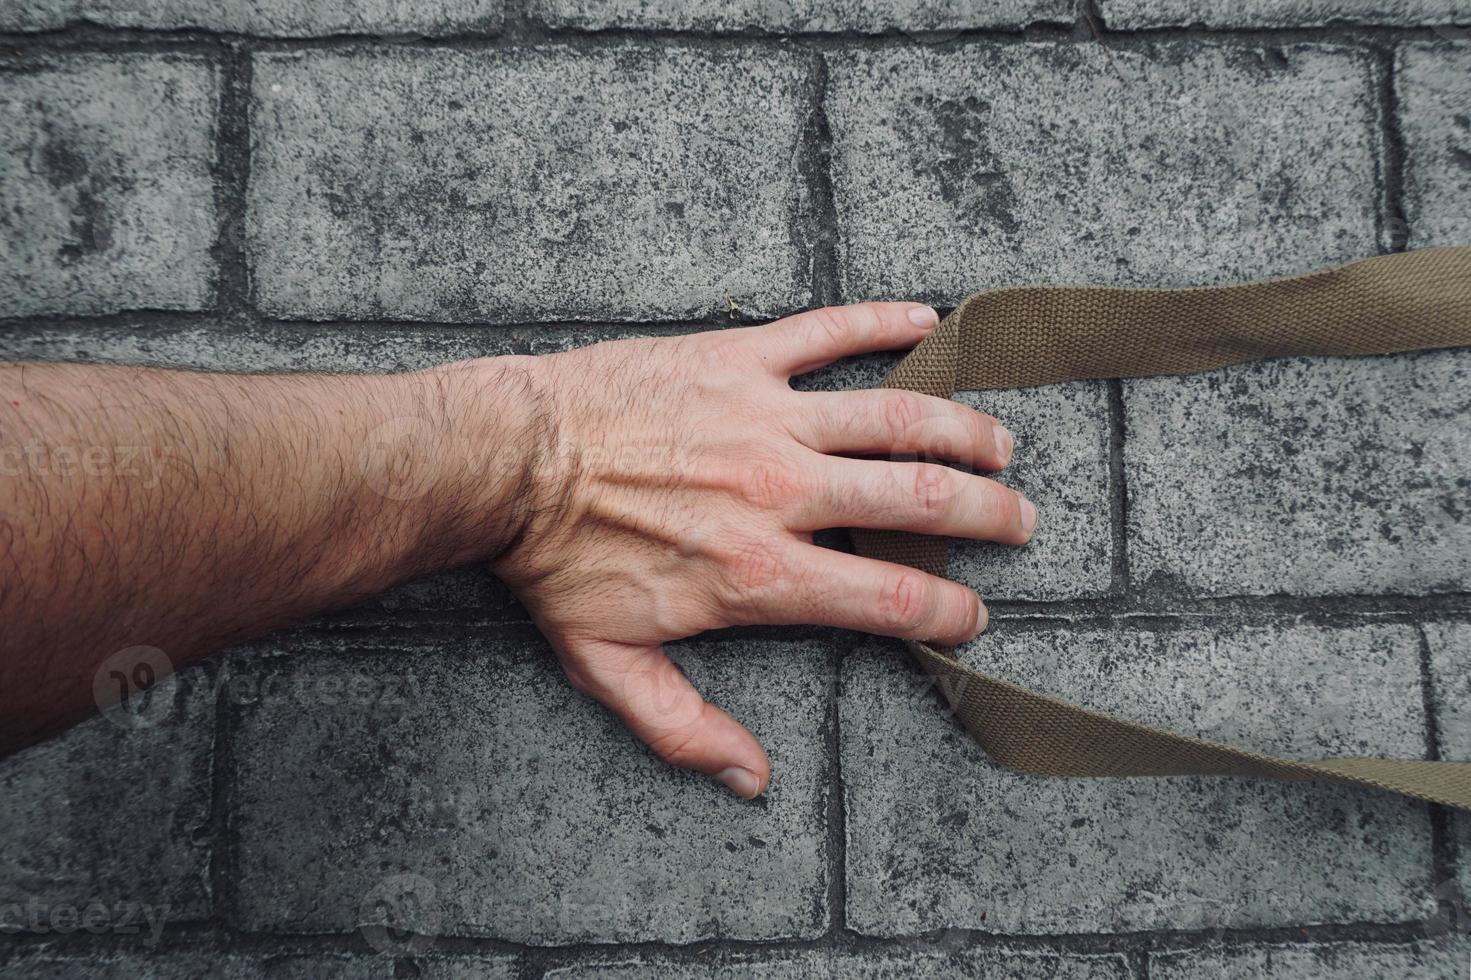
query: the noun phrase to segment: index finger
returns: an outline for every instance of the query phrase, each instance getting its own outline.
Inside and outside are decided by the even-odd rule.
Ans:
[[[923,304],[900,302],[870,302],[846,306],[823,308],[806,312],[763,326],[747,328],[761,358],[775,373],[785,378],[809,372],[841,358],[866,353],[912,347],[929,334],[938,323],[938,316],[934,309]]]

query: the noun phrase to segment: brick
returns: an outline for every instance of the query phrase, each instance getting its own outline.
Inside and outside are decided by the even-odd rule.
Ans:
[[[827,949],[799,954],[765,957],[725,954],[693,961],[670,961],[636,957],[583,964],[548,971],[545,980],[618,980],[649,977],[653,980],[680,980],[700,978],[753,978],[757,980],[835,980],[852,977],[861,980],[899,980],[903,978],[972,978],[990,980],[1020,980],[1042,976],[1059,980],[1122,980],[1133,975],[1119,954],[1030,953],[1005,950],[964,950],[950,937],[940,937],[941,952],[889,952],[872,950],[856,953]]]
[[[1108,27],[1129,30],[1156,27],[1202,25],[1210,27],[1250,28],[1314,27],[1338,22],[1356,24],[1415,26],[1464,22],[1471,13],[1471,5],[1464,0],[1205,0],[1103,0],[1103,14]]]
[[[957,400],[1001,419],[1017,440],[1012,464],[995,478],[1027,495],[1039,508],[1038,524],[1032,540],[1022,549],[981,542],[957,541],[952,548],[951,575],[990,599],[1039,601],[1099,596],[1109,591],[1112,574],[1112,546],[1108,456],[1107,389],[1102,382],[1057,385],[1026,390],[958,393]]]
[[[792,53],[720,52],[624,46],[583,50],[555,47],[511,52],[391,49],[346,53],[331,51],[257,56],[254,75],[254,134],[248,228],[258,304],[270,314],[313,319],[376,318],[494,321],[685,318],[729,309],[728,296],[748,313],[762,315],[807,305],[811,291],[806,248],[794,231],[806,204],[798,148],[807,113],[806,62]]]
[[[1229,281],[1307,269],[1376,252],[1376,108],[1371,61],[1360,52],[1320,45],[1293,45],[1280,51],[1181,43],[1135,48],[1036,43],[859,51],[831,56],[828,109],[834,143],[832,184],[840,230],[841,292],[849,299],[903,296],[950,306],[982,287],[1042,281],[1129,285],[1179,285]]]
[[[1396,103],[1405,153],[1404,172],[1404,207],[1411,247],[1471,243],[1471,43],[1452,46],[1407,45],[1399,51],[1396,78]]]
[[[533,0],[534,15],[551,27],[598,31],[609,28],[720,31],[817,32],[847,31],[871,33],[979,28],[1018,28],[1040,23],[1072,24],[1075,16],[1068,0],[991,0],[985,3],[950,0],[923,3],[918,0],[844,0],[838,3],[822,3],[817,0],[792,0],[777,4],[754,0],[740,0],[719,4],[693,4],[672,0]]]
[[[209,306],[213,298],[215,267],[210,253],[217,234],[212,181],[217,99],[217,75],[208,60],[186,55],[98,55],[70,57],[36,67],[9,66],[0,71],[0,185],[5,188],[5,208],[0,211],[0,317],[58,313],[94,314],[133,308],[196,310]]]
[[[408,4],[387,0],[335,0],[307,4],[284,0],[212,2],[205,0],[21,0],[0,8],[0,29],[25,31],[52,30],[83,23],[122,28],[176,30],[195,28],[269,36],[306,36],[340,34],[439,34],[494,31],[503,22],[503,0],[437,0]]]
[[[1360,980],[1367,977],[1395,978],[1399,980],[1463,980],[1471,948],[1463,940],[1397,945],[1361,943],[1311,944],[1296,946],[1252,945],[1228,948],[1209,948],[1149,954],[1151,980],[1183,980],[1205,977],[1221,980],[1295,980],[1310,977],[1314,980]]]
[[[774,783],[759,803],[741,802],[704,777],[666,767],[622,729],[613,717],[571,690],[531,627],[498,627],[492,632],[461,631],[450,641],[419,639],[408,653],[325,639],[321,649],[296,648],[289,656],[256,658],[250,680],[230,696],[239,706],[233,785],[238,877],[237,922],[252,931],[343,932],[377,920],[379,900],[410,883],[421,897],[402,923],[422,933],[483,936],[544,945],[589,941],[810,938],[824,931],[828,920],[823,730],[829,684],[825,649],[813,642],[711,641],[679,645],[674,654],[708,697],[751,726],[772,757]]]
[[[148,724],[129,728],[111,717],[95,717],[57,737],[0,761],[0,920],[0,932],[20,931],[55,935],[78,931],[79,914],[87,914],[86,922],[129,941],[147,942],[172,922],[201,920],[209,915],[211,763],[214,720],[213,675],[198,666],[175,677],[154,693],[161,698],[136,718]]]
[[[904,663],[897,645],[884,644],[845,658],[840,709],[847,832],[847,924],[862,934],[897,937],[951,927],[1007,934],[1122,932],[1156,929],[1215,930],[1322,923],[1418,920],[1434,910],[1429,874],[1431,845],[1427,807],[1400,797],[1333,785],[1196,777],[1061,781],[1018,774],[991,763],[961,728],[943,715],[936,690]],[[1425,744],[1417,633],[1412,627],[1381,625],[1346,628],[1226,625],[1165,631],[1135,631],[1121,622],[1109,628],[995,630],[960,653],[967,663],[1017,683],[1129,718],[1263,751],[1305,759],[1337,754],[1423,757]]]
[[[333,954],[274,954],[263,956],[195,952],[79,953],[68,955],[46,952],[24,957],[6,965],[6,976],[18,980],[63,980],[84,974],[94,980],[128,980],[145,975],[150,980],[190,980],[206,976],[229,980],[375,980],[382,977],[402,975],[394,971],[412,969],[412,976],[425,980],[509,980],[517,976],[515,959],[506,956],[440,958],[433,956],[413,958]]]
[[[1004,391],[956,393],[958,401],[996,417],[1012,432],[1017,444],[1012,464],[994,478],[1025,493],[1039,508],[1039,526],[1031,542],[1023,548],[956,540],[952,546],[950,574],[994,601],[1043,601],[1097,596],[1109,592],[1112,575],[1111,511],[1108,466],[1108,413],[1106,384],[1089,382]],[[795,387],[804,390],[875,388],[898,358],[882,355],[845,360],[797,381]]]
[[[1432,698],[1437,725],[1438,749],[1441,759],[1471,762],[1471,625],[1460,623],[1426,624],[1424,628],[1429,648]],[[1456,861],[1460,894],[1471,898],[1471,814],[1457,810],[1451,812],[1454,835],[1458,843]]]
[[[1471,514],[1466,513],[1467,461],[1471,453],[1471,352],[1453,351],[1379,358],[1275,360],[1184,378],[1124,382],[1129,567],[1136,582],[1212,595],[1288,593],[1298,595],[1463,591],[1471,585]]]

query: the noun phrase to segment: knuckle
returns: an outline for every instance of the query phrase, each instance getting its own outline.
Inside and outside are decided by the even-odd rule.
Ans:
[[[826,307],[812,312],[812,320],[814,327],[829,346],[841,346],[846,344],[853,331],[850,319],[842,308]]]
[[[660,760],[668,764],[681,767],[688,767],[696,759],[695,745],[700,732],[694,725],[684,728],[669,730],[650,737],[648,741],[650,748]]]
[[[911,441],[917,427],[924,421],[925,415],[924,407],[918,397],[908,392],[896,391],[883,397],[882,404],[883,421],[890,440],[897,445],[906,443]]]
[[[989,526],[1001,529],[1008,529],[1020,525],[1020,510],[1019,497],[1015,492],[996,484],[984,484],[980,497],[979,506],[982,517]]]
[[[915,466],[913,491],[916,504],[923,513],[932,515],[944,512],[954,492],[953,472],[948,468],[939,464],[921,463]]]
[[[783,573],[783,563],[776,550],[762,542],[750,541],[734,547],[725,559],[726,573],[731,584],[742,594],[767,590],[780,583]]]
[[[928,603],[928,586],[922,574],[913,570],[902,570],[894,573],[882,586],[876,606],[876,613],[879,625],[889,632],[905,633],[913,630],[921,623]]]
[[[803,483],[793,468],[774,461],[762,461],[742,468],[737,477],[740,496],[747,502],[760,508],[774,510],[783,509],[799,502],[803,494]]]

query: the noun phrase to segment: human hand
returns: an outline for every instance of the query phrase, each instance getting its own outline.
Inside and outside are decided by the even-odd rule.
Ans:
[[[537,359],[529,370],[557,445],[539,467],[524,532],[493,564],[549,638],[572,685],[608,706],[663,760],[714,776],[743,798],[759,795],[770,781],[769,760],[753,735],[724,711],[707,703],[662,650],[663,643],[711,629],[742,624],[819,624],[950,645],[966,641],[985,628],[986,608],[973,590],[923,572],[815,546],[811,532],[828,527],[886,528],[1023,545],[1035,527],[1036,508],[1012,489],[937,463],[891,461],[906,454],[995,471],[1009,462],[1013,439],[995,419],[948,400],[903,391],[797,392],[788,380],[841,357],[913,346],[936,325],[935,311],[915,304],[874,303],[808,312],[769,325],[667,338],[615,341]]]

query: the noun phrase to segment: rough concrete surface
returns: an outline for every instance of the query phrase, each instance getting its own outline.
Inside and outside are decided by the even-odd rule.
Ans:
[[[1069,0],[846,0],[825,3],[814,0],[737,0],[733,2],[665,0],[531,0],[534,17],[557,28],[598,29],[611,28],[731,31],[830,32],[941,31],[968,28],[1018,28],[1039,23],[1068,24],[1075,18]]]
[[[217,86],[214,68],[202,57],[172,54],[79,56],[0,72],[0,309],[7,316],[61,312],[84,314],[130,309],[203,309],[212,300],[215,265],[210,251],[217,233],[212,184]]]
[[[957,393],[957,400],[1002,421],[1017,440],[1012,462],[996,479],[1026,495],[1038,506],[1038,525],[1033,538],[1025,548],[1012,548],[983,542],[961,541],[952,546],[951,574],[990,600],[1054,600],[1102,595],[1111,588],[1112,560],[1106,387],[1099,381],[1014,391]]]
[[[1372,63],[1362,52],[1318,44],[1270,48],[1173,44],[1123,49],[1054,44],[978,45],[953,48],[910,47],[835,54],[829,58],[829,99],[843,297],[857,299],[902,295],[952,305],[980,288],[1037,281],[1132,285],[1190,285],[1302,271],[1375,252],[1378,144]]]
[[[1283,946],[1249,946],[1150,954],[1150,980],[1182,980],[1204,978],[1215,980],[1295,980],[1363,980],[1370,977],[1391,978],[1398,980],[1462,980],[1471,961],[1471,944],[1458,937],[1439,937],[1434,941],[1394,945],[1345,943],[1315,944],[1301,947]]]
[[[314,319],[387,318],[439,320],[656,319],[709,314],[735,304],[753,314],[791,310],[808,304],[810,276],[793,224],[805,205],[796,152],[806,119],[805,62],[793,56],[757,57],[741,53],[623,46],[587,51],[556,47],[509,53],[389,49],[261,56],[255,63],[249,231],[258,301],[270,313]]]
[[[1426,807],[1399,798],[1327,785],[1183,777],[1131,780],[1049,780],[1019,775],[990,763],[957,725],[943,716],[934,684],[889,649],[850,656],[844,664],[841,724],[848,841],[848,925],[865,935],[892,936],[955,928],[998,933],[1072,934],[1174,928],[1211,931],[1340,922],[1414,920],[1432,910]],[[1307,626],[1154,632],[1118,624],[1109,629],[996,631],[963,649],[966,663],[1020,684],[1128,718],[1263,751],[1309,758],[1335,754],[1423,757],[1425,743],[1417,632],[1403,625],[1324,629]]]
[[[1405,213],[1409,226],[1412,247],[1459,244],[1471,241],[1471,43],[1453,45],[1414,45],[1401,48],[1397,69],[1397,106],[1403,138],[1409,151],[1405,169]],[[1463,42],[1471,42],[1471,30],[1463,33]]]
[[[197,28],[271,36],[301,36],[340,34],[433,34],[493,30],[502,22],[503,0],[417,0],[411,4],[396,0],[320,0],[309,2],[294,0],[11,0],[0,8],[0,29],[26,31],[51,30],[75,24],[98,24],[112,27],[175,30]]]
[[[377,952],[366,954],[305,954],[275,953],[259,957],[238,954],[184,953],[127,953],[97,957],[70,956],[47,953],[24,956],[6,965],[6,976],[18,980],[70,980],[84,970],[89,980],[131,980],[142,976],[150,980],[194,980],[206,976],[223,980],[372,980],[405,975],[394,971],[405,970],[418,980],[510,980],[518,976],[516,960],[509,956],[478,956],[447,959],[430,955],[387,960]]]
[[[1464,623],[1436,623],[1426,625],[1425,631],[1430,657],[1429,662],[1432,696],[1437,718],[1437,748],[1442,759],[1471,760],[1471,625]],[[1457,887],[1462,898],[1471,896],[1471,840],[1471,814],[1457,812],[1451,815],[1452,829],[1459,855]],[[1448,879],[1440,884],[1445,897],[1453,897]]]
[[[1061,954],[1005,950],[925,952],[890,955],[859,954],[825,951],[764,960],[749,956],[734,956],[696,962],[660,962],[646,958],[625,959],[552,970],[546,974],[547,980],[624,980],[647,977],[651,980],[678,980],[751,978],[755,980],[900,980],[904,978],[963,978],[967,980],[1020,980],[1042,976],[1056,980],[1123,980],[1130,975],[1126,960],[1117,954]]]
[[[145,943],[170,923],[203,920],[210,911],[208,872],[211,855],[211,739],[214,720],[213,677],[201,668],[166,683],[133,710],[94,718],[56,738],[0,761],[0,929],[62,935],[90,926]]]
[[[392,904],[402,888],[421,896],[409,925],[429,934],[485,936],[538,945],[592,942],[802,938],[822,933],[828,918],[822,734],[829,677],[823,646],[809,643],[701,642],[673,651],[697,685],[762,736],[779,778],[759,805],[746,805],[707,780],[663,766],[610,716],[566,685],[545,645],[528,627],[503,627],[385,652],[332,643],[341,651],[291,650],[288,656],[261,660],[239,683],[233,830],[239,874],[236,920],[244,929],[275,931],[351,931],[375,920],[375,896]]]
[[[1134,578],[1212,595],[1399,593],[1464,592],[1471,584],[1471,470],[1471,352],[1436,352],[1383,358],[1280,360],[1250,364],[1180,379],[1152,379],[1124,382],[1127,429],[1124,449],[1128,504],[1130,566]]]
[[[1378,25],[1456,25],[1471,21],[1471,4],[1463,0],[1204,0],[1103,0],[1100,6],[1110,27],[1133,29],[1201,24],[1212,27],[1256,28],[1309,27],[1336,23]]]

